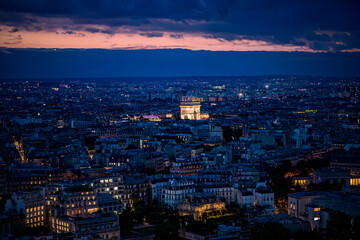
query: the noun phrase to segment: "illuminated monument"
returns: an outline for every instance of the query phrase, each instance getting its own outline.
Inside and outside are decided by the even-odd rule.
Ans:
[[[199,120],[201,119],[200,108],[201,106],[200,99],[196,97],[183,96],[181,99],[180,105],[180,109],[181,119]]]

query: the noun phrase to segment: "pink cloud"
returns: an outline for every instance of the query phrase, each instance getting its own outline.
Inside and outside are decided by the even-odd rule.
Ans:
[[[273,44],[263,41],[242,39],[229,41],[224,39],[210,38],[206,38],[203,33],[162,32],[154,37],[148,37],[154,35],[152,32],[140,32],[130,31],[125,28],[118,28],[115,33],[109,34],[103,32],[107,30],[104,26],[90,25],[82,26],[80,30],[71,30],[57,29],[53,28],[52,31],[45,30],[36,31],[20,29],[16,32],[16,35],[21,35],[21,39],[10,46],[13,48],[76,48],[89,49],[93,48],[110,49],[171,49],[178,48],[194,50],[227,51],[303,51],[312,52],[312,50],[306,46],[301,46]],[[0,32],[0,47],[9,47],[7,43],[9,40],[9,32],[13,28],[6,26],[0,26],[4,30]],[[82,29],[87,28],[99,29],[99,31],[88,32]],[[174,37],[174,35],[181,36],[182,37]]]

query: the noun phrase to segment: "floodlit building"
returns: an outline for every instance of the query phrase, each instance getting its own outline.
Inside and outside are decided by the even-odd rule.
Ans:
[[[198,120],[202,119],[201,118],[200,109],[201,106],[200,99],[196,97],[192,97],[184,96],[181,99],[180,107],[180,111],[181,119]]]
[[[180,216],[187,215],[191,215],[193,216],[195,220],[200,220],[202,216],[202,214],[225,209],[225,202],[219,200],[214,194],[210,193],[191,193],[193,194],[188,194],[184,202],[178,206]]]

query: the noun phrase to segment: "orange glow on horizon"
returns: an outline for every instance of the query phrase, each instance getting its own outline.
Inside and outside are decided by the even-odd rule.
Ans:
[[[2,30],[0,33],[0,47],[11,48],[38,48],[61,49],[73,48],[74,49],[165,49],[181,49],[198,50],[221,51],[284,51],[289,52],[296,51],[315,52],[306,46],[282,45],[269,43],[264,41],[250,40],[237,40],[229,41],[212,38],[204,38],[202,33],[182,33],[183,38],[173,38],[169,35],[178,33],[163,33],[163,37],[149,37],[143,36],[138,33],[129,33],[129,31],[125,31],[111,35],[102,33],[91,33],[83,31],[75,31],[71,34],[67,34],[62,31],[31,31],[21,30],[10,34],[11,27],[5,26],[0,26]]]

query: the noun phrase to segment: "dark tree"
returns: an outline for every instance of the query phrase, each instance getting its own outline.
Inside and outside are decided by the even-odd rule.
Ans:
[[[119,220],[121,236],[123,237],[129,235],[130,235],[132,228],[133,230],[134,225],[133,218],[134,218],[134,214],[129,209],[125,209],[123,213],[119,215]]]
[[[330,214],[330,218],[327,223],[326,230],[327,234],[330,239],[337,240],[346,240],[350,239],[352,230],[351,228],[351,224],[350,217],[347,215],[340,212],[333,212]]]
[[[354,218],[352,226],[352,240],[360,240],[360,216],[358,216]]]
[[[286,228],[282,225],[278,223],[267,222],[267,223],[262,224],[254,227],[251,232],[251,239],[254,240],[289,240],[292,235],[290,230]]]
[[[191,232],[202,235],[208,235],[212,233],[215,228],[216,230],[216,226],[214,226],[208,223],[205,223],[201,221],[191,220],[193,221],[190,221],[186,228],[186,231]]]
[[[126,150],[130,150],[137,149],[137,148],[138,147],[133,144],[129,144],[127,148],[126,149]]]
[[[294,240],[320,240],[321,238],[321,236],[319,232],[317,231],[306,232],[302,231],[297,231],[294,236]]]
[[[331,183],[330,180],[326,180],[326,181],[316,184],[317,183],[310,183],[308,186],[308,190],[311,191],[338,191],[342,189],[342,187],[340,183],[338,182]]]
[[[100,137],[96,136],[84,136],[84,140],[86,147],[87,145],[88,150],[94,150],[95,146],[96,139]]]
[[[166,220],[165,223],[158,225],[155,229],[155,239],[158,240],[169,240],[167,239],[175,240],[179,239],[179,226],[180,226],[178,214],[177,213],[173,213],[169,215]]]

